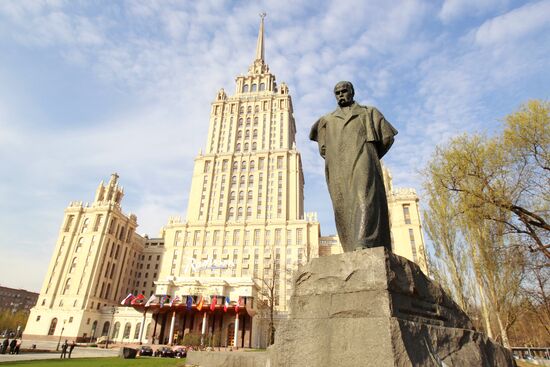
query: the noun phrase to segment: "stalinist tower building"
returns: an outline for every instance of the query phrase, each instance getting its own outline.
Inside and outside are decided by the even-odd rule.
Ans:
[[[164,231],[164,245],[170,262],[163,262],[159,278],[160,282],[166,282],[170,290],[178,288],[178,279],[194,277],[207,284],[229,279],[243,281],[253,279],[260,285],[263,279],[275,277],[275,304],[278,310],[286,311],[286,301],[290,295],[290,274],[298,264],[307,262],[312,256],[318,256],[319,225],[314,215],[305,216],[303,190],[304,182],[301,159],[295,143],[296,130],[291,97],[286,83],[277,84],[275,75],[270,72],[264,56],[264,26],[262,17],[256,48],[255,57],[246,75],[237,77],[233,93],[228,95],[222,88],[217,94],[211,108],[210,125],[204,153],[196,157],[186,221],[171,219]]]
[[[264,21],[262,16],[254,57],[246,75],[237,76],[233,92],[218,91],[211,106],[208,135],[204,147],[195,160],[186,218],[172,217],[162,229],[158,238],[137,235],[137,216],[122,212],[123,191],[114,173],[107,184],[101,183],[91,204],[72,202],[66,210],[57,242],[37,305],[32,309],[25,332],[26,337],[56,339],[62,336],[84,342],[108,340],[116,342],[184,344],[188,337],[195,335],[220,346],[265,347],[268,340],[266,330],[270,308],[274,308],[276,318],[285,317],[292,288],[292,276],[297,267],[315,257],[342,252],[336,236],[322,236],[315,213],[304,213],[304,181],[301,158],[295,142],[296,130],[291,97],[286,83],[277,83],[266,62],[264,50]],[[417,197],[413,189],[393,189],[389,172],[384,172],[388,194],[394,252],[416,262],[427,272]]]

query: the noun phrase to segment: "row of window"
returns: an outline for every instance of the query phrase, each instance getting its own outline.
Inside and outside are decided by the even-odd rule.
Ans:
[[[239,228],[232,231],[223,231],[219,230],[209,231],[196,230],[192,232],[188,231],[176,231],[174,242],[174,246],[208,246],[212,240],[212,246],[222,245],[227,246],[230,242],[235,246],[239,245],[242,231]],[[248,247],[251,239],[254,246],[260,246],[260,243],[268,247],[271,243],[271,235],[274,234],[274,245],[281,245],[283,238],[283,229],[270,230],[254,229],[254,231],[248,230],[244,230],[243,244]],[[298,245],[303,245],[303,228],[287,229],[285,238],[287,246],[295,243]],[[204,242],[201,241],[201,237],[204,232]],[[192,243],[188,240],[192,234]],[[295,242],[292,241],[295,237]]]
[[[245,172],[248,166],[249,172],[253,172],[256,168],[256,161],[253,159],[249,161],[244,160],[239,162],[240,161],[234,161],[231,167],[233,172],[239,171],[239,164],[240,166],[240,171]],[[271,168],[284,169],[285,156],[278,156],[269,158],[272,164],[276,162],[276,166]],[[209,173],[213,165],[212,166],[213,161],[205,160],[203,168],[203,173]],[[221,162],[221,172],[227,172],[229,167],[229,160],[224,158]],[[263,171],[265,164],[265,158],[261,156],[258,160],[258,169]],[[220,163],[219,160],[216,164],[217,171],[219,173]],[[225,175],[221,175],[223,183],[225,180]]]

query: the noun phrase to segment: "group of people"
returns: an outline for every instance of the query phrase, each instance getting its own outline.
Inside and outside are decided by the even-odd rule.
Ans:
[[[9,354],[19,354],[20,347],[22,342],[20,338],[15,338],[10,341],[8,336],[6,337],[2,343],[0,353],[2,354],[6,354],[6,352],[9,352]]]
[[[60,357],[61,359],[66,358],[71,358],[71,354],[72,354],[74,347],[75,349],[76,344],[74,340],[69,344],[67,339],[66,339],[61,348],[61,353]],[[67,357],[67,353],[68,353],[68,357]]]

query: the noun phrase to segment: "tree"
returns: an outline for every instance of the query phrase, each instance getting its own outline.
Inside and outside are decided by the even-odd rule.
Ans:
[[[463,135],[451,140],[447,146],[437,148],[435,158],[430,165],[438,169],[433,171],[432,180],[443,188],[459,195],[463,205],[460,210],[478,209],[485,215],[484,219],[503,222],[509,230],[528,239],[524,242],[531,250],[540,252],[550,260],[549,244],[545,244],[550,235],[550,225],[548,221],[550,194],[550,104],[537,101],[532,101],[521,107],[519,111],[508,116],[503,134],[489,139],[482,135]],[[492,213],[499,213],[497,209],[505,211],[512,215],[493,217]]]
[[[445,145],[437,147],[433,158],[427,166],[425,188],[427,193],[429,207],[425,214],[427,232],[434,244],[436,272],[460,305],[467,311],[466,292],[469,275],[474,274],[473,281],[476,286],[486,329],[490,334],[493,320],[497,325],[502,343],[506,346],[510,346],[508,332],[521,315],[526,306],[531,304],[530,310],[543,322],[548,320],[545,310],[549,310],[547,285],[540,273],[540,269],[548,269],[550,257],[548,241],[550,233],[548,222],[550,195],[550,104],[538,101],[530,101],[505,119],[503,132],[492,137],[476,134],[458,136]],[[539,275],[530,267],[530,279],[539,279],[536,286],[529,286],[530,293],[526,293],[526,265],[535,258],[539,261]]]
[[[268,321],[268,342],[270,346],[275,342],[275,325],[276,305],[278,307],[280,282],[284,282],[293,277],[293,272],[296,268],[298,264],[287,264],[281,271],[281,265],[276,258],[276,260],[264,268],[264,272],[261,277],[255,277],[253,278],[259,289],[258,293],[259,295],[258,305],[259,311]]]
[[[467,253],[464,241],[461,240],[458,234],[457,214],[453,212],[454,207],[451,203],[452,198],[448,190],[443,190],[432,182],[427,180],[424,185],[428,207],[423,213],[424,227],[433,244],[435,255],[430,257],[431,271],[436,280],[446,289],[464,311],[468,312],[470,308],[468,300],[472,296],[468,285],[470,276],[468,270]]]

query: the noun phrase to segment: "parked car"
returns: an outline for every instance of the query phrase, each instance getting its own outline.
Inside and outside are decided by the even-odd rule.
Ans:
[[[174,358],[174,351],[169,347],[162,347],[157,350],[158,354],[158,356],[163,357]]]
[[[147,346],[141,346],[141,348],[139,350],[139,355],[142,356],[151,356],[153,355],[153,351],[151,347]]]
[[[178,347],[174,352],[175,356],[175,358],[186,358],[187,354],[187,352],[186,348],[182,347]]]

